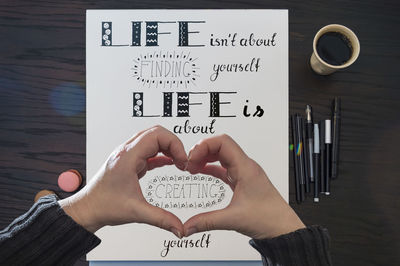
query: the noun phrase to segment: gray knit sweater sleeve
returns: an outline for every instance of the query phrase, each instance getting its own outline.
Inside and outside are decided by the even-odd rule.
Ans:
[[[16,219],[6,228],[0,232],[0,265],[71,265],[77,260],[95,247],[100,243],[100,239],[75,222],[72,218],[65,213],[58,203],[56,195],[50,195],[41,198],[29,211]],[[304,265],[319,265],[323,266],[331,265],[329,250],[329,236],[327,230],[319,226],[312,226],[301,230],[274,238],[261,240],[251,240],[250,244],[260,252],[265,266]]]
[[[262,257],[263,263],[264,266],[279,266],[283,265],[302,266],[328,266],[332,265],[329,249],[330,236],[329,238],[328,230],[320,226],[309,226],[309,227],[290,233],[269,239],[259,240],[251,239],[250,244],[259,251]]]
[[[100,243],[100,239],[75,222],[70,216],[65,213],[58,203],[56,195],[49,195],[41,198],[37,203],[35,203],[28,212],[17,218],[6,228],[0,232],[0,265],[72,265],[75,261],[98,245]]]

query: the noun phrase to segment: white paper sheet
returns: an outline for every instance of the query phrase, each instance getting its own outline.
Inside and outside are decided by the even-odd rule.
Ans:
[[[114,148],[140,130],[159,124],[176,133],[184,143],[186,151],[203,138],[225,133],[233,137],[241,146],[247,154],[261,165],[284,198],[288,199],[288,10],[88,10],[86,34],[87,100],[87,176],[89,181]],[[121,226],[105,227],[96,233],[102,240],[101,244],[88,254],[88,260],[260,260],[260,255],[248,243],[249,238],[233,231],[215,231],[196,234],[186,238],[190,244],[175,243],[178,239],[169,232],[143,224],[130,224]],[[197,213],[223,208],[228,205],[232,194],[229,187],[215,178],[199,175],[193,176],[169,166],[149,172],[140,180],[143,192],[147,200],[176,214],[183,222]]]

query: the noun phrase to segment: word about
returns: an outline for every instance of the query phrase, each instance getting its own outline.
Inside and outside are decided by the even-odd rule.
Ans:
[[[182,127],[182,125],[175,125],[173,128],[173,132],[177,134],[183,134],[183,133],[187,134],[191,133],[196,134],[200,133],[203,134],[214,134],[215,132],[214,123],[215,125],[216,119],[212,119],[209,124],[210,125],[189,125],[190,123],[188,119],[187,119]]]

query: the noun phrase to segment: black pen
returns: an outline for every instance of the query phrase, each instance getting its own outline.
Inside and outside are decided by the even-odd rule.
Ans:
[[[320,123],[319,130],[320,128],[320,164],[320,192],[323,193],[324,193],[326,188],[325,185],[325,173],[326,175],[325,166],[325,122],[323,119]]]
[[[320,148],[319,129],[318,124],[314,124],[314,150],[313,157],[314,163],[313,161],[314,171],[314,202],[319,202],[319,174],[320,168],[319,170],[320,160]]]
[[[307,163],[308,175],[310,182],[314,182],[314,178],[313,159],[313,137],[314,139],[313,132],[313,125],[312,112],[312,108],[310,105],[306,105],[306,111],[305,109],[306,117],[306,144],[307,146],[305,147],[306,151]]]
[[[298,148],[296,152],[296,156],[298,156],[299,168],[300,180],[299,178],[300,184],[300,200],[304,202],[305,194],[304,192],[305,190],[304,162],[303,147],[302,130],[302,127],[303,121],[302,117],[298,114],[296,114],[296,124],[297,138]]]
[[[310,181],[307,170],[307,162],[306,155],[307,155],[305,151],[306,149],[306,128],[304,119],[301,116],[301,125],[302,129],[301,134],[302,132],[303,151],[303,157],[304,171],[305,187],[305,191],[306,193],[310,193]]]
[[[297,139],[298,134],[296,128],[296,116],[291,115],[291,119],[292,129],[293,150],[294,157],[293,158],[294,167],[295,179],[295,189],[296,199],[297,203],[301,203],[300,181],[299,164],[297,153],[297,151],[299,147],[299,143],[297,141],[298,137]]]
[[[338,170],[339,154],[339,145],[340,135],[341,113],[341,100],[339,97],[335,97],[332,108],[332,118],[333,128],[332,130],[333,134],[332,138],[333,142],[332,147],[332,172],[331,176],[333,180],[334,179],[337,178],[338,174]]]
[[[325,170],[326,171],[325,178],[325,193],[326,195],[330,195],[330,179],[331,173],[330,169],[331,169],[330,165],[331,161],[331,120],[327,119],[329,120],[325,120],[325,144],[326,148],[325,152],[326,156]]]

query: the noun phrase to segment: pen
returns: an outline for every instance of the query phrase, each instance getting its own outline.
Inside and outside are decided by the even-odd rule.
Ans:
[[[319,202],[319,174],[320,168],[319,170],[320,158],[320,150],[319,129],[318,124],[314,124],[314,152],[313,157],[314,163],[313,161],[314,171],[314,202]]]
[[[306,169],[308,169],[308,175],[310,182],[314,182],[314,178],[313,159],[313,125],[312,112],[312,108],[310,105],[306,105],[306,111],[305,109],[306,115],[306,145],[307,143],[306,151],[307,165]]]
[[[333,179],[337,178],[338,174],[338,170],[339,154],[339,144],[340,136],[341,114],[341,101],[340,97],[335,97],[333,101],[332,119],[333,127],[333,134],[332,138],[333,142],[332,147],[332,172],[331,176]]]
[[[300,179],[299,168],[299,164],[298,160],[297,151],[299,148],[299,144],[297,141],[296,119],[296,117],[292,115],[291,118],[292,131],[293,149],[293,153],[294,157],[293,158],[294,167],[295,179],[295,187],[296,199],[297,203],[301,203],[300,188],[300,182],[299,177]]]
[[[305,151],[307,148],[305,147],[306,143],[305,138],[306,140],[306,131],[305,122],[303,118],[301,116],[301,129],[302,127],[301,134],[303,146],[303,155],[302,160],[304,171],[305,188],[305,192],[308,193],[310,192],[310,180],[306,168],[307,170],[307,159]]]
[[[296,152],[296,156],[298,156],[299,168],[300,180],[299,178],[300,184],[300,200],[304,202],[305,194],[304,195],[305,188],[304,164],[303,151],[303,147],[302,130],[302,126],[303,120],[301,116],[297,114],[296,115],[296,124],[297,138],[298,148]]]
[[[325,193],[326,195],[330,195],[330,176],[331,170],[330,172],[331,154],[331,120],[327,119],[329,120],[325,120],[325,144],[326,148],[325,153],[326,158],[325,171],[326,171],[325,178]]]
[[[324,193],[326,188],[325,185],[325,141],[325,122],[324,120],[320,122],[319,130],[320,128],[320,167],[320,192],[323,193]]]

